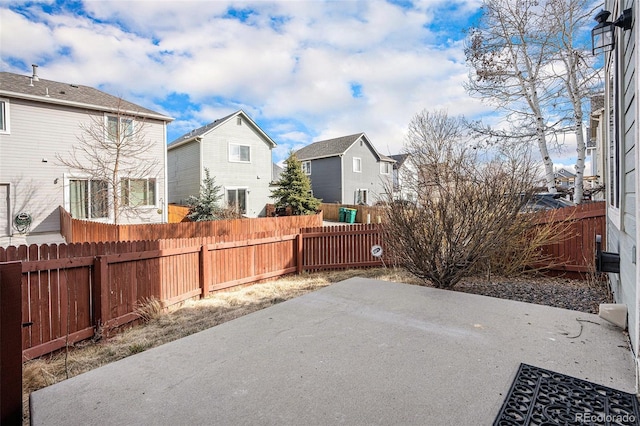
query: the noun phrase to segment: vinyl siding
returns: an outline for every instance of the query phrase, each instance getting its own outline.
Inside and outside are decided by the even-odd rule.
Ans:
[[[620,211],[620,229],[608,216],[607,229],[607,251],[620,254],[620,274],[609,274],[611,288],[615,302],[627,305],[629,315],[628,320],[630,340],[637,355],[638,352],[638,340],[636,294],[637,290],[636,277],[636,266],[633,254],[637,245],[636,236],[637,207],[636,202],[636,148],[637,128],[639,124],[636,119],[637,115],[636,80],[635,55],[637,31],[635,27],[630,31],[621,32],[624,37],[618,47],[624,50],[624,60],[622,65],[624,71],[623,86],[621,91],[623,120],[622,137],[620,144],[620,192],[621,196]],[[626,8],[631,7],[632,1],[620,2],[619,13]],[[607,2],[611,10],[615,10],[612,2]]]
[[[373,205],[378,199],[383,199],[384,189],[384,182],[391,182],[392,176],[392,172],[386,175],[380,174],[380,164],[377,160],[375,153],[366,142],[361,138],[352,145],[345,153],[343,157],[344,171],[344,203],[354,203],[355,199],[355,193],[357,189],[369,189],[368,204]],[[360,173],[353,171],[353,159],[357,157],[361,159],[362,168]]]
[[[314,197],[321,199],[324,203],[342,203],[342,190],[340,177],[341,177],[341,157],[330,157],[327,158],[312,160],[311,165],[311,173],[310,178]]]
[[[0,134],[0,182],[9,184],[11,197],[11,217],[21,212],[29,213],[33,219],[30,232],[59,232],[59,223],[58,206],[65,205],[64,177],[73,171],[57,162],[56,155],[65,156],[78,144],[78,138],[81,134],[80,124],[90,124],[89,115],[103,117],[101,113],[90,113],[85,110],[15,99],[10,99],[10,134]],[[154,142],[154,150],[148,154],[157,159],[159,164],[156,176],[157,182],[157,200],[166,199],[164,192],[164,172],[165,126],[163,122],[149,121],[146,138]],[[150,222],[162,222],[162,216],[155,207],[139,210],[139,217],[125,218],[123,223]]]
[[[168,181],[168,195],[169,203],[173,203],[185,205],[190,196],[198,196],[202,180],[200,173],[200,142],[193,141],[184,145],[168,150],[167,155]],[[205,177],[203,172],[202,177]]]
[[[226,190],[234,188],[244,188],[248,189],[246,216],[252,217],[264,216],[266,204],[272,202],[270,186],[272,170],[271,146],[251,124],[248,120],[243,119],[241,125],[237,124],[236,116],[203,136],[202,159],[202,167],[208,167],[212,177],[215,177],[216,184],[223,186],[226,203]],[[245,145],[250,146],[250,162],[246,163],[229,161],[229,144]]]

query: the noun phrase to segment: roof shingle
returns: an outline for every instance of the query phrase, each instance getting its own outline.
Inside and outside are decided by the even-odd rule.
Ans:
[[[172,118],[117,97],[88,86],[65,83],[43,79],[34,80],[33,77],[6,72],[0,72],[0,96],[28,99],[47,103],[64,104],[83,107],[103,111],[121,111],[141,116],[151,117],[165,121],[172,121]]]

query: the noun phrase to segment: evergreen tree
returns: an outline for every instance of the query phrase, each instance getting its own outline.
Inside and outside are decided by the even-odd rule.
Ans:
[[[217,204],[222,197],[221,190],[221,186],[215,184],[215,178],[210,177],[209,169],[205,167],[205,178],[202,183],[199,196],[192,196],[188,199],[187,204],[190,208],[190,213],[186,216],[193,221],[206,221],[217,220],[223,218],[223,209]]]
[[[303,173],[301,163],[296,157],[294,153],[290,153],[289,157],[285,162],[285,169],[282,173],[280,179],[275,183],[277,188],[272,191],[271,198],[275,199],[275,206],[280,208],[285,207],[291,207],[293,215],[306,215],[315,214],[321,202],[322,201],[312,196],[311,191],[311,184],[308,176]]]

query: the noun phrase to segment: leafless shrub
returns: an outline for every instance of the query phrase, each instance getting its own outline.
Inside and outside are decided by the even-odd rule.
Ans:
[[[432,113],[424,111],[415,116],[410,123],[405,149],[415,173],[402,184],[415,194],[416,204],[388,200],[393,207],[388,212],[386,230],[387,242],[396,261],[417,277],[429,282],[439,288],[451,288],[461,279],[475,270],[517,239],[532,226],[531,216],[521,214],[522,208],[528,201],[536,181],[535,169],[526,151],[486,152],[465,137],[463,119],[450,117],[443,111]]]

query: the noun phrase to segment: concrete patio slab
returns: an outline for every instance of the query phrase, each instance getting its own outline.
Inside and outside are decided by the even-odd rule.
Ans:
[[[359,425],[485,425],[493,422],[521,362],[629,392],[636,392],[634,364],[625,334],[596,315],[463,293],[367,279],[353,278],[125,359],[40,390],[31,394],[31,420],[34,425],[216,424],[221,425],[321,425],[338,424]]]

